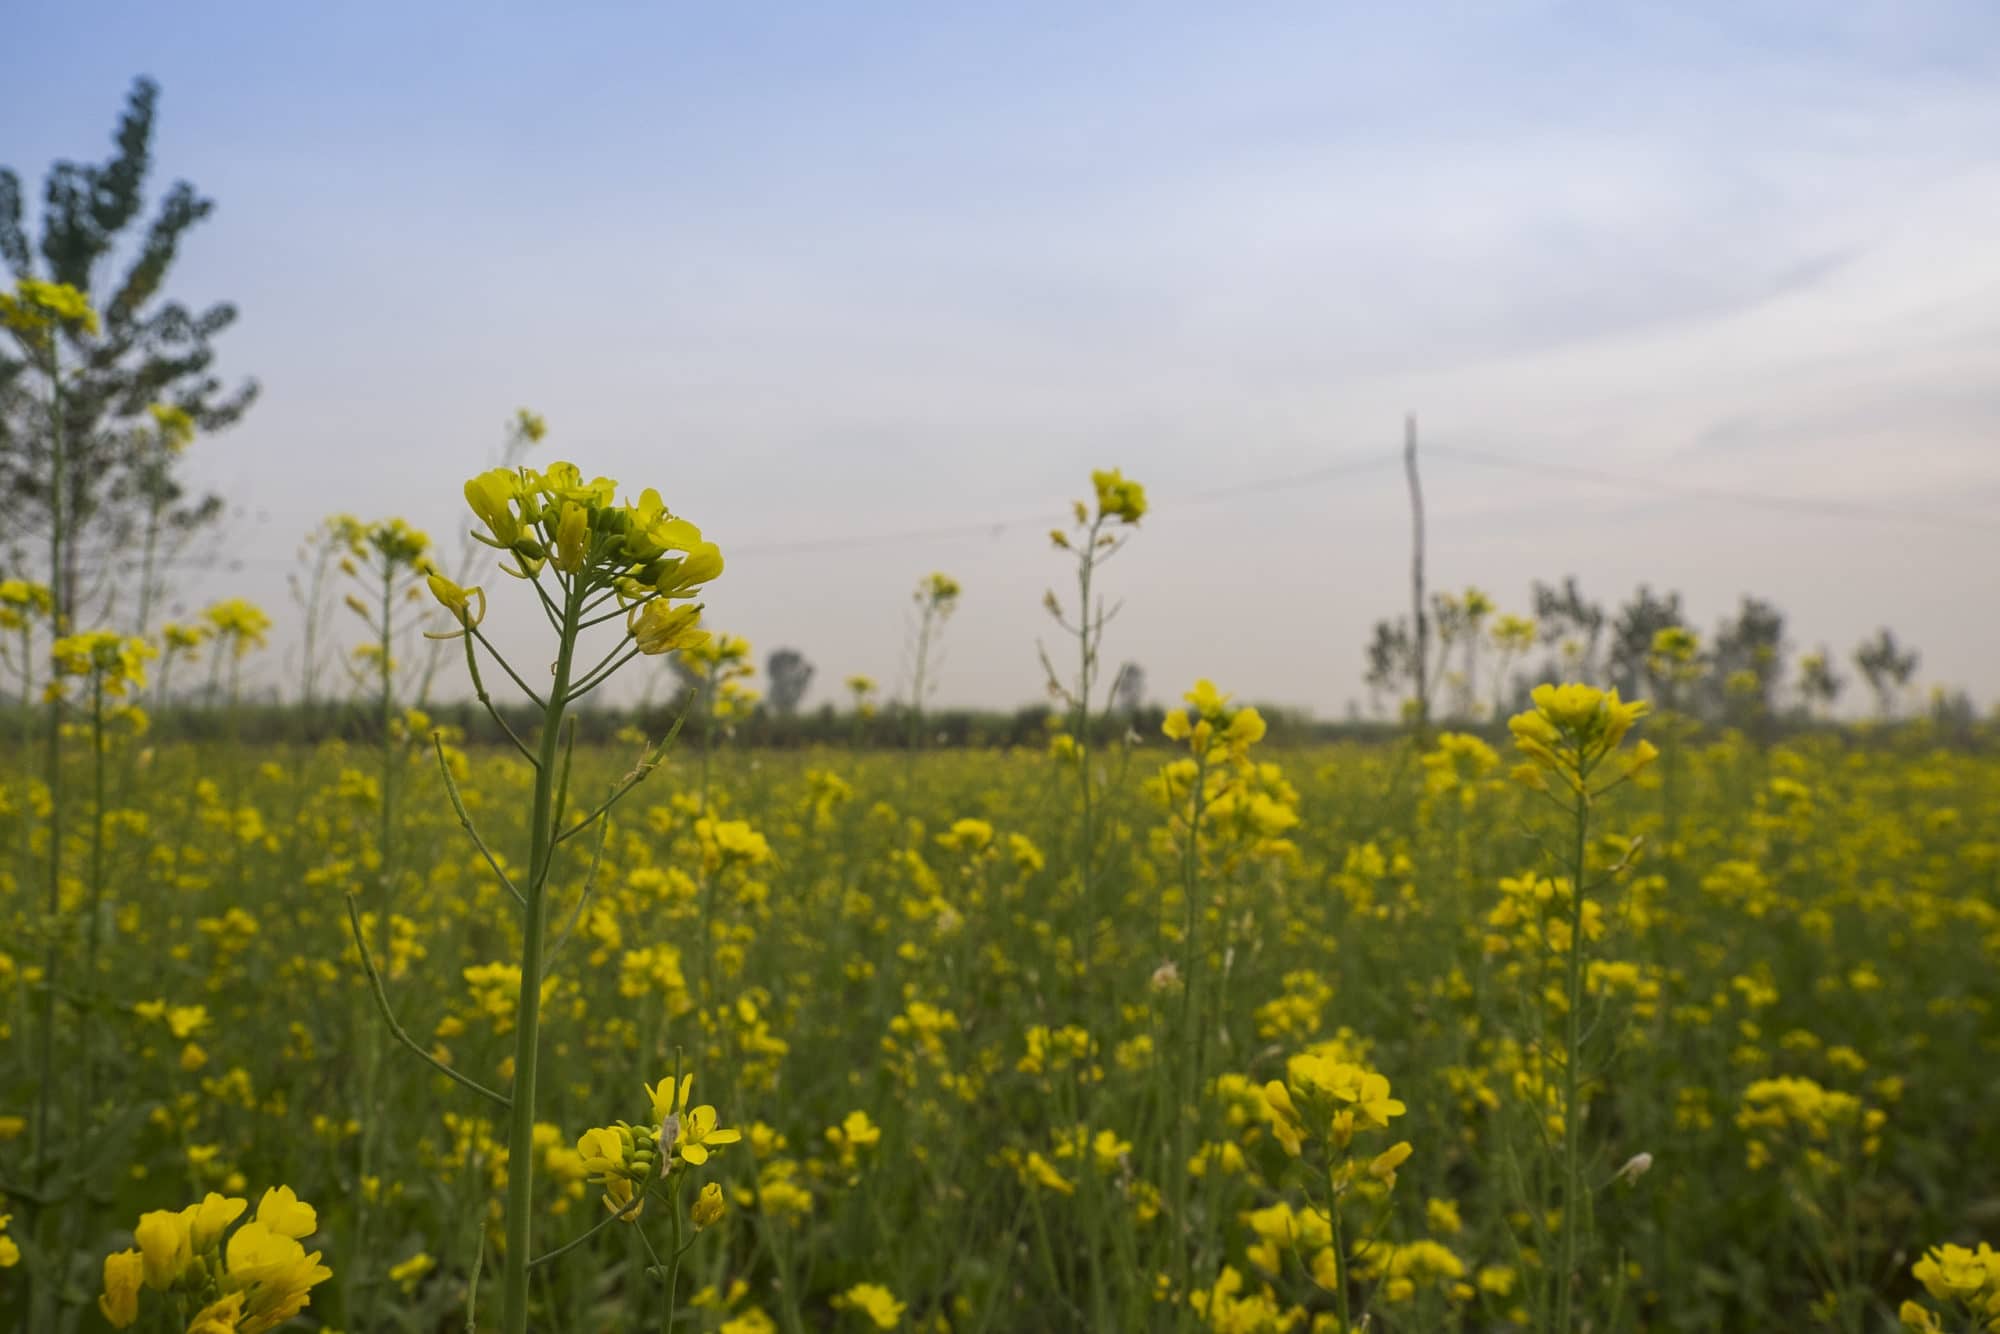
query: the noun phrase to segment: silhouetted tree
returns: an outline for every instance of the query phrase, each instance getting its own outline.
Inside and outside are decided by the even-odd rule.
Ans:
[[[1929,703],[1929,715],[1932,722],[1941,729],[1963,734],[1975,726],[1978,718],[1977,708],[1969,694],[1961,689],[1950,689],[1940,686],[1933,689]]]
[[[1383,712],[1382,698],[1385,693],[1392,699],[1400,700],[1401,692],[1413,676],[1411,661],[1413,651],[1408,625],[1403,621],[1382,620],[1375,624],[1373,638],[1366,651],[1367,665],[1364,682],[1369,687],[1371,710],[1379,715]]]
[[[60,336],[67,471],[64,481],[66,523],[74,535],[60,572],[64,606],[84,622],[79,598],[102,593],[101,576],[130,566],[132,550],[149,528],[172,541],[215,521],[223,511],[219,496],[189,497],[176,479],[175,457],[146,426],[148,407],[163,402],[186,411],[201,432],[216,432],[238,421],[257,395],[254,380],[226,393],[212,368],[211,339],[236,321],[236,307],[221,302],[197,313],[159,295],[185,234],[210,214],[214,205],[184,181],[171,186],[142,232],[132,231],[144,205],[159,87],[144,78],[135,81],[115,135],[112,155],[99,165],[58,161],[46,176],[38,245],[31,251],[19,176],[0,167],[0,254],[17,278],[35,277],[70,285],[89,295],[102,320],[99,333],[67,328]],[[26,545],[46,535],[52,514],[50,407],[31,390],[24,364],[0,351],[0,527],[19,567]],[[100,281],[115,252],[130,254],[122,277],[108,286]]]
[[[1783,677],[1785,615],[1773,604],[1762,599],[1744,596],[1735,615],[1720,624],[1711,650],[1708,683],[1717,715],[1740,724],[1773,715],[1777,689]]]
[[[1660,630],[1685,627],[1681,598],[1677,591],[1655,596],[1649,586],[1641,584],[1630,600],[1618,609],[1612,627],[1607,659],[1608,682],[1628,699],[1658,692],[1653,680],[1652,661],[1654,640]]]
[[[1854,663],[1876,698],[1878,712],[1884,719],[1893,715],[1897,696],[1906,688],[1920,661],[1919,653],[1899,644],[1892,631],[1885,627],[1879,630],[1874,638],[1865,641],[1855,649]]]
[[[1122,714],[1128,719],[1136,716],[1143,706],[1146,686],[1146,673],[1138,663],[1128,661],[1121,665],[1112,683],[1110,691],[1112,711]]]
[[[1834,672],[1830,654],[1822,645],[1817,651],[1802,656],[1799,663],[1799,694],[1809,716],[1822,711],[1831,712],[1847,681]]]
[[[773,711],[781,717],[790,718],[796,714],[817,669],[799,650],[780,647],[767,657],[768,699]]]
[[[1544,669],[1547,676],[1595,681],[1599,675],[1599,650],[1606,619],[1602,605],[1584,599],[1575,576],[1568,576],[1560,587],[1537,582],[1532,587],[1534,614],[1540,627],[1542,642],[1558,647],[1559,660]]]

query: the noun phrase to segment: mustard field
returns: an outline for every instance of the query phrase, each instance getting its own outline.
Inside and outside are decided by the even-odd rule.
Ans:
[[[548,874],[530,1234],[528,1324],[538,1330],[665,1329],[719,1330],[1340,1329],[1551,1328],[1562,1308],[1588,1329],[1891,1328],[1904,1301],[1912,1328],[1970,1329],[1993,1317],[1994,1262],[1926,1248],[1996,1230],[2000,765],[1907,735],[1756,746],[1643,718],[1662,755],[1591,805],[1581,903],[1570,888],[1575,821],[1556,793],[1509,780],[1515,747],[1450,733],[1426,745],[1264,752],[1227,704],[1209,696],[1208,738],[1155,736],[1092,751],[1092,841],[1083,842],[1073,753],[737,753],[680,747],[601,822],[558,845]],[[264,1227],[240,1260],[279,1271],[261,1315],[213,1327],[432,1331],[495,1327],[502,1290],[523,935],[520,903],[535,766],[509,748],[427,737],[417,719],[389,747],[256,748],[108,739],[98,808],[88,746],[72,747],[59,911],[44,912],[47,786],[17,769],[0,788],[5,955],[0,955],[0,1159],[11,1213],[6,1258],[40,1266],[55,1327],[189,1328],[234,1272],[273,1189],[309,1204],[298,1240]],[[569,829],[629,775],[646,742],[606,737],[578,745],[568,777]],[[230,1236],[148,1237],[141,1219],[216,1198]],[[0,1272],[0,1310],[27,1329],[27,1264]],[[58,960],[52,1068],[38,1026],[49,957]],[[1575,1123],[1582,1193],[1566,1200],[1565,1127]],[[460,826],[445,771],[493,859]],[[1565,1035],[1578,1018],[1574,1103]],[[105,1260],[138,1250],[129,1281]]]

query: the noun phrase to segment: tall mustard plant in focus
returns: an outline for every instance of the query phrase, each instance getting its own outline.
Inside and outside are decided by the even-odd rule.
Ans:
[[[1533,708],[1510,719],[1509,728],[1525,761],[1512,772],[1517,782],[1544,796],[1563,813],[1570,830],[1569,847],[1556,858],[1568,873],[1565,881],[1554,882],[1551,899],[1567,907],[1562,931],[1547,933],[1564,955],[1562,1048],[1542,1055],[1544,1070],[1553,1056],[1561,1063],[1561,1180],[1558,1263],[1552,1274],[1555,1330],[1573,1330],[1581,1249],[1590,1225],[1590,1202],[1583,1182],[1582,1019],[1587,939],[1586,904],[1625,867],[1622,861],[1593,881],[1589,852],[1592,815],[1598,803],[1657,757],[1657,749],[1645,739],[1628,749],[1622,746],[1633,725],[1650,711],[1646,701],[1621,701],[1617,691],[1573,683],[1537,686],[1532,693]]]
[[[501,1328],[508,1334],[522,1334],[529,1326],[529,1280],[533,1223],[541,1007],[548,962],[549,883],[557,849],[597,826],[600,851],[610,808],[656,766],[665,743],[655,748],[598,804],[579,815],[572,808],[568,781],[575,729],[563,734],[568,711],[637,656],[670,653],[705,641],[694,596],[723,570],[721,552],[694,524],[669,512],[658,492],[647,488],[636,501],[619,503],[616,483],[603,477],[587,480],[573,463],[555,463],[546,470],[498,468],[474,477],[464,491],[483,529],[473,536],[503,554],[500,570],[532,590],[554,637],[549,678],[534,685],[497,652],[481,628],[488,607],[485,591],[430,573],[429,587],[457,624],[474,690],[503,734],[532,768],[535,787],[527,818],[529,850],[518,882],[470,818],[440,747],[440,768],[456,814],[519,907],[521,944],[510,1092],[502,1093],[456,1071],[406,1035],[390,1009],[352,902],[348,911],[355,940],[391,1034],[428,1063],[506,1111],[508,1126]],[[538,735],[524,739],[492,704],[479,667],[482,649],[542,716]]]

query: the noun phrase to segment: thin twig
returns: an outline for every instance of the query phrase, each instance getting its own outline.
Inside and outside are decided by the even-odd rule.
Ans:
[[[390,1006],[381,976],[365,941],[358,908],[352,895],[346,895],[346,905],[352,936],[371,985],[372,992],[383,1018],[396,1039],[445,1076],[505,1108],[512,1108],[511,1099],[456,1070],[434,1056],[412,1038],[397,1020]]]
[[[545,711],[547,706],[540,696],[522,679],[476,627],[470,627],[470,633],[495,659],[507,674],[537,708]]]
[[[566,698],[572,700],[576,698],[579,688],[585,683],[591,682],[594,678],[600,681],[609,675],[606,668],[625,647],[626,639],[622,637],[597,663],[577,676],[576,683],[572,685],[571,692]]]
[[[572,716],[568,721],[568,729],[565,748],[553,802],[553,812],[550,818],[550,830],[559,829],[567,806],[567,792],[572,770],[574,748],[577,730],[576,719]],[[542,866],[533,873],[532,885],[537,891],[546,885],[552,871],[557,841],[551,836]]]
[[[599,840],[577,902],[564,926],[550,947],[548,966],[545,975],[553,972],[556,961],[574,928],[594,887],[610,827],[608,819],[602,823]]]
[[[528,1264],[531,1269],[542,1266],[583,1245],[608,1225],[625,1219],[645,1203],[650,1194],[649,1189],[637,1192],[617,1211],[608,1213],[588,1230],[564,1245],[529,1260]]]
[[[433,741],[449,798],[459,821],[500,881],[517,902],[525,906],[525,898],[507,875],[472,823],[457,786],[444,756],[442,735],[434,732]]]
[[[604,684],[613,675],[640,654],[641,650],[636,644],[593,678],[574,688],[566,698],[570,703],[574,703]]]
[[[468,1280],[466,1323],[465,1334],[478,1334],[476,1310],[479,1278],[483,1269],[485,1229],[483,1222],[478,1228],[478,1245],[475,1258],[475,1262]]]
[[[464,640],[467,664],[477,698],[520,754],[532,765],[538,765],[538,759],[497,709],[484,685],[477,666],[470,627],[466,627],[468,632],[461,636]]]
[[[561,629],[562,614],[561,610],[540,583],[539,577],[532,577],[528,580],[534,588],[553,627],[560,633]]]
[[[611,793],[606,800],[579,821],[557,835],[555,842],[560,843],[584,831],[591,824],[608,813],[610,808],[654,771],[677,739],[686,720],[685,712],[676,719],[666,735],[640,762]]]

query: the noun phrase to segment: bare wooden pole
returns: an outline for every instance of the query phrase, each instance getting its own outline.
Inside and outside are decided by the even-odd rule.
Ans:
[[[1406,414],[1404,459],[1413,519],[1412,590],[1413,630],[1411,667],[1414,690],[1414,728],[1419,741],[1427,735],[1429,723],[1429,675],[1428,670],[1429,626],[1425,596],[1425,534],[1423,500],[1417,460],[1417,427],[1415,414]]]

